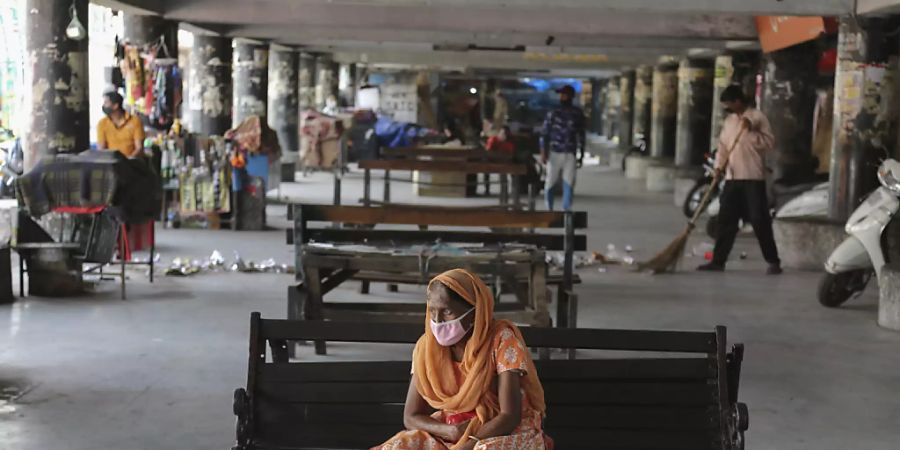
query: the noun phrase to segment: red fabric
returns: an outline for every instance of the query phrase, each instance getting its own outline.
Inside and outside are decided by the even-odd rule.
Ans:
[[[123,237],[125,248],[121,248],[122,241],[117,241],[117,247],[120,257],[122,257],[127,261],[131,261],[133,252],[150,248],[155,240],[155,232],[154,223],[151,221],[146,223],[126,226],[123,224],[120,232],[123,233]]]
[[[472,419],[476,417],[476,412],[464,412],[466,413],[461,413],[450,415],[445,418],[445,423],[452,425],[456,425],[467,421]]]
[[[508,140],[502,141],[496,136],[495,136],[488,139],[487,144],[487,150],[492,151],[497,151],[507,153],[515,153],[515,145],[512,141]]]
[[[103,211],[106,206],[77,207],[71,206],[67,206],[65,207],[59,207],[53,208],[53,212],[61,213],[80,214],[95,214]]]
[[[128,232],[127,236],[130,244],[130,251],[137,251],[147,249],[149,249],[153,242],[154,237],[153,222],[146,222],[148,223],[130,225],[128,228]]]
[[[125,261],[130,261],[132,256],[129,243],[128,238],[127,228],[125,224],[120,225],[120,233],[121,239],[117,241],[117,249],[121,259]],[[122,248],[124,243],[124,249]]]
[[[837,50],[833,48],[827,50],[823,52],[817,64],[818,71],[823,74],[834,74],[836,70],[837,62]]]

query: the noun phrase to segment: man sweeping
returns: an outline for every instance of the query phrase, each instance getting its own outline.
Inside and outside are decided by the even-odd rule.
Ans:
[[[769,122],[763,113],[749,105],[746,96],[739,86],[731,85],[722,92],[720,100],[729,115],[725,120],[719,140],[719,151],[716,156],[716,168],[721,177],[723,170],[726,181],[720,195],[719,229],[711,262],[697,267],[702,271],[724,271],[727,260],[739,229],[739,222],[742,218],[751,223],[764,257],[768,265],[767,274],[776,275],[782,272],[773,233],[767,198],[765,178],[765,156],[774,149],[774,139]],[[731,142],[735,143],[730,153],[726,149]]]
[[[585,119],[584,114],[580,108],[574,105],[575,89],[569,84],[556,91],[559,95],[561,107],[548,112],[544,122],[540,143],[541,153],[541,161],[546,167],[545,195],[547,208],[552,211],[554,202],[554,189],[557,182],[562,181],[563,199],[563,210],[570,211],[573,199],[576,170],[583,160],[585,147]]]

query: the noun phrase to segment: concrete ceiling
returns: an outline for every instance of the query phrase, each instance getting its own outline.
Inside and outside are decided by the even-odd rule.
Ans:
[[[853,8],[853,0],[98,0],[121,7],[123,3],[210,31],[233,37],[246,37],[306,48],[310,51],[334,52],[345,58],[357,57],[370,62],[401,63],[416,59],[441,65],[509,69],[543,69],[602,70],[655,61],[661,55],[703,54],[737,46],[755,46],[757,37],[752,15],[834,15],[845,14]],[[482,48],[523,50],[515,52],[486,51]],[[591,57],[547,56],[560,55],[595,55]],[[457,51],[432,51],[435,46]],[[867,0],[884,4],[892,0]],[[459,51],[470,46],[479,47],[469,51]]]

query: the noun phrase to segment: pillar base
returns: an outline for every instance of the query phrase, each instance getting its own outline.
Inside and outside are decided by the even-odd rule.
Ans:
[[[625,173],[627,179],[638,180],[646,180],[648,168],[657,161],[648,157],[631,155],[633,156],[628,156],[625,162]]]
[[[625,149],[615,148],[610,151],[609,158],[608,162],[610,167],[614,169],[623,170],[625,157],[628,151]]]
[[[613,144],[605,139],[605,138],[598,135],[592,135],[588,137],[587,148],[587,153],[598,158],[600,166],[605,166],[610,165],[611,156],[614,150]]]
[[[776,242],[782,262],[782,266],[789,269],[800,270],[821,271],[825,262],[831,253],[845,238],[844,227],[842,223],[833,222],[821,217],[793,217],[791,218],[776,218],[773,223],[773,229]]]
[[[646,187],[649,192],[673,192],[675,179],[678,169],[668,161],[655,164],[647,168],[646,181]]]
[[[674,181],[674,192],[673,199],[675,207],[682,207],[687,197],[699,178],[703,176],[704,172],[703,168],[698,167],[684,168],[678,168],[678,172]]]
[[[878,281],[880,294],[878,313],[878,324],[882,327],[896,331],[900,331],[900,266],[895,264],[884,267]]]

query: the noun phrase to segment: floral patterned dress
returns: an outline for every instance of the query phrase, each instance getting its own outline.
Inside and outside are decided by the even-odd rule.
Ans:
[[[540,412],[532,408],[523,390],[522,392],[522,408],[521,421],[517,428],[509,435],[483,439],[475,446],[475,450],[550,450],[551,442],[542,432],[542,418]],[[504,327],[497,331],[493,340],[493,358],[497,375],[509,371],[517,371],[524,375],[527,365],[528,351],[524,344],[516,338],[510,327]],[[411,430],[399,433],[383,444],[371,450],[448,450],[454,443],[446,442],[423,431]],[[447,417],[461,412],[455,411],[437,411],[432,417],[443,422]],[[459,363],[454,363],[453,367],[458,382],[462,385],[463,375],[459,369]]]

